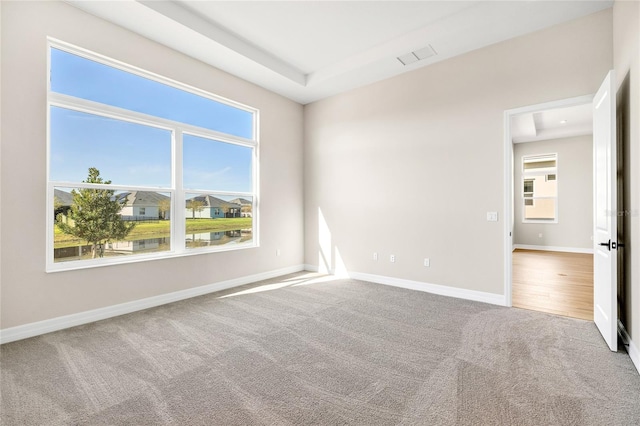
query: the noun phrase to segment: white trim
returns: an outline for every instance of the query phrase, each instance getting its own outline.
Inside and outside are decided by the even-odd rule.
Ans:
[[[503,253],[504,263],[503,267],[504,273],[504,288],[505,306],[512,307],[512,249],[513,245],[514,217],[513,195],[514,191],[514,183],[513,146],[511,135],[511,115],[514,114],[509,111],[504,111],[504,147],[503,151],[504,155],[504,202],[503,207],[504,227],[503,236],[504,240]]]
[[[115,59],[63,41],[52,37],[47,37],[48,49],[53,48],[117,69],[170,86],[173,86],[181,90],[239,109],[252,113],[257,112],[258,109],[224,97],[209,92],[181,82],[120,61]]]
[[[439,295],[481,302],[502,306],[506,306],[506,299],[503,295],[453,287],[392,277],[350,271],[345,274],[348,278],[397,287],[413,290],[426,292]],[[311,272],[318,272],[320,267],[306,263],[303,270]],[[333,271],[328,273],[333,276]]]
[[[551,220],[535,219],[524,219],[524,217],[522,219],[521,223],[526,224],[551,224],[553,225],[558,224],[557,216],[556,214],[556,219]],[[524,216],[524,212],[523,211],[523,216]],[[557,207],[557,203],[556,201],[556,205]]]
[[[67,261],[54,263],[52,267],[47,269],[45,273],[55,273],[69,271],[103,267],[125,264],[190,256],[240,250],[250,249],[259,247],[256,242],[251,242],[232,244],[227,244],[219,246],[212,246],[197,248],[190,248],[183,251],[164,251],[146,254],[141,254],[113,257],[106,257],[94,259]],[[174,222],[172,220],[172,227]]]
[[[546,251],[561,252],[574,253],[593,254],[593,248],[582,248],[568,247],[550,246],[534,245],[518,244],[514,244],[512,249],[520,249],[533,250]]]
[[[258,141],[202,127],[161,117],[107,104],[103,104],[92,100],[81,98],[55,92],[50,92],[48,97],[49,101],[49,106],[53,106],[59,108],[107,118],[168,131],[174,131],[178,130],[189,135],[242,146],[255,146]],[[257,115],[258,111],[252,114]]]
[[[180,188],[181,190],[176,191],[173,195],[172,199],[173,203],[171,214],[171,249],[176,253],[186,252],[186,193],[183,187],[183,132],[179,130],[173,132],[172,145],[172,155],[171,159],[172,163],[172,183],[175,188]]]
[[[502,306],[506,305],[504,296],[499,294],[490,293],[453,287],[410,280],[357,272],[348,272],[349,278],[380,284],[386,285],[451,297],[487,303]]]
[[[557,152],[553,153],[530,155],[526,155],[522,157],[521,166],[521,173],[522,181],[519,183],[521,191],[521,197],[523,201],[528,199],[535,200],[541,200],[550,199],[555,200],[554,211],[554,218],[549,220],[545,219],[528,219],[525,217],[526,213],[526,206],[522,205],[522,214],[521,223],[535,223],[558,224],[559,209],[559,199],[558,186],[556,186],[556,196],[535,196],[533,192],[531,197],[524,197],[524,180],[528,177],[540,175],[540,169],[536,171],[524,169],[525,159],[532,160],[528,162],[548,161],[549,157],[556,161],[556,166],[553,168],[545,168],[543,174],[546,175],[552,173],[556,175],[556,182],[558,173],[559,156]]]
[[[294,265],[294,266],[233,279],[147,298],[69,315],[59,317],[0,330],[0,344],[11,342],[97,321],[162,305],[211,293],[292,273],[303,271],[305,265]]]
[[[623,324],[618,320],[618,331],[625,346],[627,352],[638,372],[640,373],[640,351],[631,338],[627,332]]]
[[[511,117],[523,113],[530,113],[553,109],[586,104],[593,102],[594,94],[587,95],[516,108],[504,111],[504,181],[504,232],[503,236],[504,240],[503,250],[504,256],[504,264],[503,268],[504,274],[504,289],[505,305],[511,307],[512,303],[512,233],[514,225],[513,208],[513,182],[514,178],[513,173],[513,143],[511,135]]]
[[[49,182],[52,187],[58,188],[79,189],[83,188],[88,189],[112,190],[116,192],[121,191],[125,192],[130,191],[145,191],[158,192],[175,193],[174,189],[170,187],[150,186],[141,186],[121,184],[98,184],[81,182],[59,181],[50,180]]]
[[[315,265],[308,264],[304,264],[304,270],[310,272],[317,272],[319,271],[319,267]]]

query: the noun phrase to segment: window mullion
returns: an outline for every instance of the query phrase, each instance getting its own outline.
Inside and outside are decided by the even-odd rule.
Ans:
[[[186,231],[186,227],[185,206],[186,202],[185,193],[183,186],[183,132],[181,128],[174,131],[173,152],[173,174],[172,178],[175,191],[174,202],[172,210],[174,212],[172,224],[173,231],[172,236],[172,246],[174,251],[179,252],[185,251]]]

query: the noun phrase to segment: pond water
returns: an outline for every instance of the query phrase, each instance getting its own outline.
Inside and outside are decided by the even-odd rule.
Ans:
[[[166,251],[171,251],[170,237],[166,236],[164,237],[139,239],[128,241],[119,241],[105,244],[102,248],[103,257],[128,256]],[[252,238],[252,229],[239,229],[227,231],[207,232],[190,233],[186,235],[186,247],[189,249],[212,246],[219,246],[251,242]],[[75,246],[54,249],[54,262],[59,262],[92,259],[91,245],[79,245]]]

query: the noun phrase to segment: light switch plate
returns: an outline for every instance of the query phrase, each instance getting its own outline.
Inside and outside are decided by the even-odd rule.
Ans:
[[[498,212],[487,212],[487,221],[492,222],[497,222],[498,220]]]

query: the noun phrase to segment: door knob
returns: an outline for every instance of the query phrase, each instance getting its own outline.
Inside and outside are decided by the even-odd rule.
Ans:
[[[606,246],[610,252],[612,247],[611,240],[607,241],[609,242],[603,243],[599,243],[600,246]],[[615,248],[615,243],[614,241],[614,247],[612,248]]]
[[[608,242],[604,243],[599,243],[600,246],[604,246],[608,248],[609,252],[610,251],[613,249],[624,247],[624,244],[622,243],[617,243],[619,242],[609,240]]]

